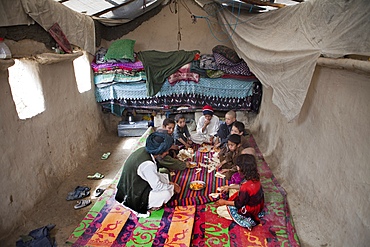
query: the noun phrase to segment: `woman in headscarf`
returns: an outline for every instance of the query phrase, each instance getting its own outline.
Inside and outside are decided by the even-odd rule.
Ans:
[[[123,167],[121,177],[117,186],[117,192],[115,198],[118,202],[129,208],[140,217],[149,217],[151,210],[157,210],[170,200],[173,195],[180,192],[180,187],[179,185],[169,181],[168,174],[158,173],[157,160],[164,159],[162,158],[168,154],[168,151],[173,143],[173,139],[167,133],[155,132],[148,136],[145,147],[139,148],[128,157]]]

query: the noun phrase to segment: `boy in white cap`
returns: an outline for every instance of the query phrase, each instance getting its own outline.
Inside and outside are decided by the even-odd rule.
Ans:
[[[193,142],[198,144],[207,143],[213,144],[214,138],[217,133],[220,124],[219,119],[214,113],[213,108],[209,105],[205,105],[202,110],[203,114],[199,119],[197,124],[196,133],[192,135],[191,134],[191,139]]]

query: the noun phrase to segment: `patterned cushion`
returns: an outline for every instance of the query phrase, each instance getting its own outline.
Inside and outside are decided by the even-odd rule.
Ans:
[[[183,66],[177,71],[168,77],[168,80],[171,85],[173,85],[180,81],[185,81],[189,82],[192,81],[198,83],[200,78],[199,74],[190,72],[191,63],[190,63]]]
[[[212,50],[213,53],[217,53],[220,54],[233,63],[237,63],[241,62],[241,60],[236,52],[232,49],[226,46],[220,45],[216,45]]]
[[[218,69],[219,69],[228,74],[238,75],[242,75],[249,76],[253,75],[250,71],[250,70],[246,63],[242,59],[240,62],[236,63],[234,63],[222,55],[217,53],[214,53],[215,62],[216,62]]]

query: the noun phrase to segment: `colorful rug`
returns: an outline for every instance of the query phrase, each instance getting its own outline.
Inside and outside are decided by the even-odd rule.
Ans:
[[[250,144],[256,148],[258,159],[258,166],[265,195],[265,215],[261,220],[261,224],[255,227],[250,231],[230,221],[218,216],[213,201],[207,194],[214,192],[217,187],[226,183],[223,179],[216,179],[209,181],[207,187],[201,191],[188,191],[186,184],[193,179],[195,175],[207,181],[213,174],[208,172],[195,174],[196,169],[190,169],[177,173],[173,179],[184,184],[182,192],[163,209],[153,212],[149,218],[138,218],[121,205],[116,202],[114,198],[116,187],[121,171],[118,171],[116,178],[111,185],[92,207],[88,213],[71,235],[66,242],[74,246],[180,246],[211,246],[300,246],[299,242],[289,210],[284,189],[278,183],[265,161],[252,136],[250,136]],[[151,127],[141,138],[137,146],[143,145],[147,136],[152,132]]]
[[[127,209],[115,201],[114,196],[111,196],[97,215],[92,220],[88,226],[86,224],[80,225],[85,229],[77,239],[78,234],[82,229],[77,228],[67,242],[72,244],[72,246],[102,246],[107,247],[112,246],[188,246],[191,240],[195,214],[196,206],[185,206],[169,207],[153,212],[149,218],[138,218]]]
[[[188,169],[181,171],[177,171],[173,177],[172,176],[172,181],[180,185],[181,189],[180,194],[175,194],[171,201],[166,206],[176,206],[197,205],[212,202],[218,200],[208,195],[215,192],[218,187],[228,184],[228,181],[224,179],[215,177],[216,172],[214,171],[209,173],[207,169],[203,167],[198,166],[201,170],[197,172],[196,168]],[[208,153],[202,153],[196,150],[194,162],[195,160],[199,166],[200,163],[206,164],[209,160],[204,157],[212,158],[213,154],[212,152]],[[190,182],[195,180],[204,181],[205,183],[205,188],[200,190],[190,190]]]

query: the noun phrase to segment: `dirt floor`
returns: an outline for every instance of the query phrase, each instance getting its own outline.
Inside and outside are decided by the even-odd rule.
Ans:
[[[46,193],[49,195],[43,201],[36,205],[33,211],[28,214],[23,216],[23,224],[14,229],[13,233],[6,237],[2,236],[0,242],[0,246],[14,246],[20,235],[27,235],[31,230],[51,224],[56,224],[55,228],[51,232],[51,236],[55,237],[57,246],[71,246],[65,242],[95,202],[96,198],[92,197],[88,197],[84,199],[91,199],[92,203],[88,206],[84,208],[76,210],[72,207],[76,204],[76,201],[66,201],[67,192],[73,191],[76,186],[90,186],[92,193],[98,188],[104,188],[109,186],[110,182],[114,177],[130,153],[133,146],[139,139],[139,137],[118,137],[115,133],[110,133],[100,139],[97,145],[90,151],[88,156],[85,160],[81,160],[78,168],[57,188],[51,188]],[[307,223],[311,213],[308,208],[299,204],[299,198],[290,193],[288,188],[288,196],[290,208],[295,208],[291,212],[296,228],[299,226],[298,235],[302,246],[332,246],[325,242],[323,238],[318,237],[315,227]],[[86,177],[95,173],[96,171],[105,175],[104,179],[100,180],[90,180]],[[111,152],[110,157],[106,160],[101,160],[101,155],[107,152]],[[268,163],[273,161],[265,157]],[[299,211],[299,217],[294,213]]]
[[[49,195],[42,202],[35,206],[34,210],[28,214],[23,216],[24,224],[15,229],[12,234],[4,238],[0,241],[0,246],[14,246],[20,235],[27,235],[31,230],[51,224],[56,224],[55,228],[51,231],[51,235],[55,237],[58,246],[71,246],[65,242],[95,202],[96,198],[92,197],[88,197],[84,199],[91,199],[92,203],[88,206],[84,208],[76,210],[73,208],[77,201],[66,201],[66,197],[68,193],[74,190],[76,186],[89,186],[93,194],[96,188],[107,187],[129,154],[133,146],[140,137],[127,137],[123,138],[113,134],[105,136],[101,139],[94,149],[89,152],[90,155],[84,160],[81,160],[79,166],[73,174],[69,174],[68,178],[57,188],[51,188],[46,193]],[[86,177],[95,173],[95,171],[105,175],[104,179],[100,180],[90,180]],[[111,152],[110,157],[106,160],[101,160],[101,155],[107,152]]]

